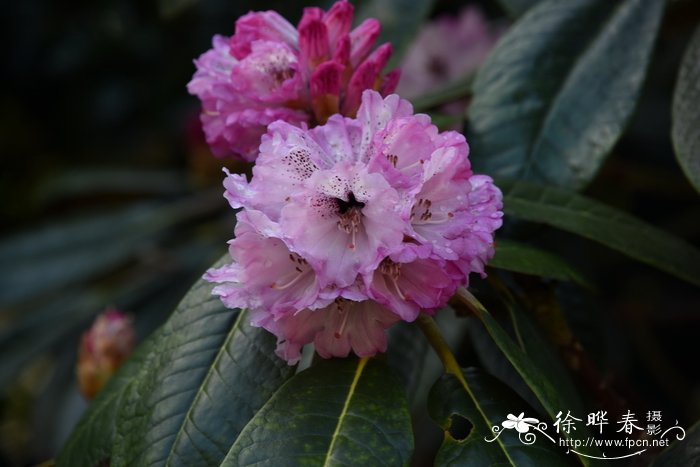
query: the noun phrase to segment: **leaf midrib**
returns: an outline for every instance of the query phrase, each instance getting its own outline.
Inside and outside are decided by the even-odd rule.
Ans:
[[[338,437],[352,399],[361,376],[368,361],[367,356],[359,360],[353,379],[340,414],[327,451],[324,462],[324,467],[328,467],[336,441]]]
[[[478,399],[471,389],[461,368],[459,370],[459,374],[453,373],[453,374],[457,379],[462,387],[471,399],[480,415],[481,415],[487,426],[493,426],[493,422],[486,414],[480,404]],[[511,457],[509,452],[500,437],[496,437],[496,441],[509,462],[513,467],[517,467],[517,465]]]
[[[166,467],[172,465],[173,457],[175,454],[175,448],[178,444],[184,432],[184,428],[190,419],[193,410],[203,393],[203,388],[206,387],[215,372],[214,369],[225,352],[228,344],[240,330],[243,322],[243,317],[247,314],[245,310],[240,310],[236,319],[231,328],[226,338],[219,349],[215,358],[209,367],[206,375],[198,389],[179,428],[175,438],[172,443],[165,463]]]
[[[531,169],[539,170],[535,156],[538,152],[545,134],[544,131],[548,126],[554,115],[554,110],[558,108],[558,102],[562,94],[569,88],[569,84],[578,74],[580,66],[588,56],[591,50],[601,37],[602,34],[614,18],[616,18],[620,11],[627,3],[627,1],[621,1],[616,5],[614,9],[598,29],[590,38],[572,63],[565,77],[561,82],[552,99],[548,101],[546,109],[542,119],[538,119],[538,126],[535,133],[535,137],[528,146],[526,157],[526,166],[525,177],[529,174]]]

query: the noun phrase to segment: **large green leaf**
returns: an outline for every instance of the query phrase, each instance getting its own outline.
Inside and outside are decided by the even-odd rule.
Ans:
[[[700,27],[698,27],[692,37],[684,56],[676,85],[673,101],[672,118],[672,138],[677,158],[686,175],[696,189],[700,192],[700,84],[700,34]]]
[[[560,411],[575,410],[580,402],[566,399],[566,396],[526,353],[515,343],[498,322],[466,289],[460,288],[457,293],[459,297],[464,303],[469,305],[471,309],[482,322],[492,339],[517,371],[545,409],[553,421]],[[586,465],[593,465],[594,461],[586,456],[600,456],[599,452],[594,447],[587,447],[580,447],[580,460]],[[585,429],[561,434],[570,439],[585,441],[587,433]]]
[[[157,348],[161,335],[160,331],[156,331],[146,341],[141,344],[120,369],[108,382],[92,402],[73,431],[56,460],[56,467],[91,467],[102,464],[111,457],[111,449],[114,438],[116,422],[116,414],[125,393],[131,384],[135,382],[134,378],[155,354],[151,352]]]
[[[668,437],[671,441],[678,440],[660,454],[654,462],[652,467],[683,467],[700,465],[700,422],[689,429],[687,433],[683,436],[680,430],[674,429],[668,433]]]
[[[394,52],[389,67],[394,67],[399,63],[411,42],[416,36],[419,29],[431,11],[435,0],[365,0],[359,4],[355,18],[356,24],[367,18],[376,18],[381,22],[382,30],[378,43],[391,42]]]
[[[500,180],[499,185],[504,191],[504,213],[529,221],[543,223],[593,240],[618,251],[630,257],[660,269],[696,285],[700,286],[700,251],[685,241],[663,231],[628,214],[581,195],[550,187],[546,187],[528,183]]]
[[[250,465],[286,466],[296,465],[397,466],[408,465],[413,447],[413,438],[407,401],[402,387],[386,365],[377,359],[352,359],[325,361],[300,373],[286,383],[252,419],[230,450],[223,465],[239,467]]]
[[[96,214],[54,224],[48,224],[37,230],[20,234],[0,241],[0,305],[6,306],[89,279],[126,263],[143,250],[144,245],[158,237],[170,234],[173,226],[185,221],[204,216],[220,208],[220,192],[212,190],[191,197],[180,199],[171,203],[141,203],[110,212]]]
[[[575,457],[567,458],[557,447],[556,440],[547,438],[548,434],[543,434],[532,428],[526,438],[519,436],[517,431],[504,429],[501,424],[509,414],[517,415],[523,413],[529,418],[534,418],[538,415],[521,399],[499,380],[479,370],[473,368],[463,370],[464,382],[450,374],[446,374],[435,383],[428,398],[431,417],[445,430],[445,438],[435,460],[435,466],[456,465],[467,465],[477,467],[489,467],[495,465],[530,466],[562,466],[575,464]],[[472,424],[468,436],[458,440],[454,435],[455,427],[460,421],[457,416],[467,419]],[[531,439],[534,444],[527,444]]]
[[[508,240],[498,240],[496,247],[496,253],[489,265],[493,267],[510,271],[565,281],[572,281],[586,287],[591,287],[590,283],[582,274],[559,257],[553,254],[525,244]]]
[[[293,369],[274,355],[275,338],[262,329],[249,327],[247,313],[224,308],[218,297],[211,296],[212,284],[201,279],[188,293],[163,328],[162,335],[150,365],[142,368],[137,383],[131,386],[123,398],[117,420],[117,432],[110,465],[178,464],[201,465],[218,465],[245,424],[292,373]]]
[[[517,345],[539,370],[557,389],[568,410],[574,413],[584,414],[584,407],[580,393],[573,381],[570,373],[556,348],[545,336],[541,327],[536,324],[530,310],[526,310],[521,302],[496,275],[490,275],[488,283],[480,287],[480,293],[488,294],[491,299],[500,302],[507,312],[510,322],[506,327],[511,326]],[[492,374],[508,384],[534,407],[540,407],[533,399],[533,394],[508,360],[503,358],[497,344],[491,339],[482,322],[470,317],[474,321],[470,327],[470,336],[484,368]],[[548,327],[552,328],[560,323],[553,312],[549,317]],[[544,305],[540,299],[538,306]],[[568,328],[560,331],[568,333]]]
[[[504,36],[479,71],[474,86],[474,99],[470,107],[470,141],[475,167],[487,173],[521,178],[578,189],[590,181],[621,134],[634,109],[648,65],[664,7],[664,0],[548,0],[537,4]]]

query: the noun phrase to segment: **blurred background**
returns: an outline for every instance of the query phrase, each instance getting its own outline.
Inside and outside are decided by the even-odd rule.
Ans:
[[[163,322],[189,287],[224,250],[233,232],[234,216],[222,197],[221,166],[244,171],[245,166],[211,157],[199,125],[199,102],[184,88],[195,70],[191,61],[209,48],[213,34],[232,35],[235,19],[250,10],[274,9],[296,24],[304,6],[319,2],[190,0],[63,2],[27,0],[5,4],[0,27],[4,46],[3,85],[0,89],[0,198],[0,465],[31,465],[54,457],[87,404],[76,388],[75,371],[79,338],[101,311],[113,306],[132,315],[139,342]],[[599,371],[598,377],[634,406],[668,411],[686,427],[700,416],[700,376],[697,370],[697,336],[700,329],[700,292],[692,286],[572,235],[541,228],[530,231],[530,241],[553,248],[583,271],[596,288],[592,292],[568,285],[554,289],[576,336]],[[676,164],[670,140],[670,104],[678,66],[687,40],[700,19],[700,3],[680,0],[669,4],[642,98],[629,129],[586,194],[627,211],[700,246],[700,200]],[[472,1],[436,0],[426,19],[457,18],[468,4],[480,8],[489,37],[480,58],[512,21],[509,10],[495,0]],[[460,57],[444,57],[427,49],[417,53],[430,59],[408,66],[414,76],[423,62],[429,87],[472,72],[448,69]],[[451,127],[461,127],[466,95],[458,112],[426,102],[424,107]],[[392,24],[384,2],[356,2]],[[411,58],[411,44],[420,33],[410,30],[397,49]],[[470,343],[460,350],[468,363],[479,363]],[[420,98],[420,83],[410,92]]]

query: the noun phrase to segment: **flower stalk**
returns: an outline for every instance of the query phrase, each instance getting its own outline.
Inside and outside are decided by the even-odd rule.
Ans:
[[[432,317],[422,312],[416,321],[441,361],[446,372],[453,375],[465,384],[461,369],[455,357],[435,321]]]

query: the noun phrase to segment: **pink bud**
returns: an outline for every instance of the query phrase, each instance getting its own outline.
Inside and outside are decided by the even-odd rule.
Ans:
[[[360,104],[363,91],[367,89],[374,89],[378,71],[375,62],[368,61],[364,61],[353,74],[348,85],[346,96],[341,109],[343,115],[351,116],[355,116]]]
[[[328,34],[326,26],[322,21],[317,19],[306,21],[302,20],[299,31],[299,46],[302,58],[308,65],[310,70],[314,69],[321,63],[327,60],[330,56],[330,52],[328,40]]]
[[[351,62],[353,67],[357,66],[362,61],[366,58],[377,39],[381,30],[381,26],[378,20],[369,17],[350,33],[351,45]]]
[[[354,6],[346,0],[342,0],[335,3],[328,12],[324,15],[323,20],[327,27],[328,31],[328,36],[329,42],[332,48],[336,48],[341,38],[349,33],[351,28],[354,11]]]
[[[316,119],[319,124],[324,124],[331,115],[339,112],[339,98],[341,87],[341,77],[344,66],[335,62],[329,61],[318,66],[311,77],[310,88],[312,101],[312,105]]]
[[[376,49],[365,61],[374,62],[377,73],[382,73],[381,72],[388,62],[392,54],[393,50],[391,43],[385,43]]]
[[[91,328],[82,335],[79,351],[77,373],[80,390],[87,399],[92,399],[132,352],[135,345],[135,335],[131,318],[124,313],[115,309],[108,309],[97,317]]]
[[[383,95],[388,95],[394,93],[399,81],[401,74],[401,69],[395,69],[384,76],[381,83],[380,92]]]

